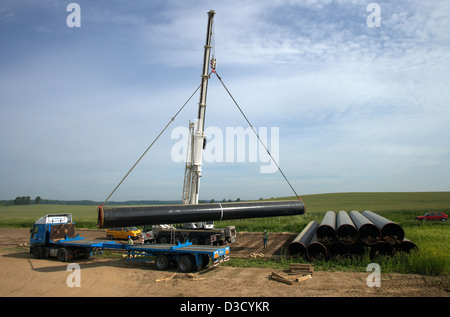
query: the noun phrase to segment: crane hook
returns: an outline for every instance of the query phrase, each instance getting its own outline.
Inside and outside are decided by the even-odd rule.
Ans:
[[[215,56],[213,56],[210,63],[212,69],[212,73],[215,73],[216,65],[217,65],[216,63],[216,59],[213,57]]]

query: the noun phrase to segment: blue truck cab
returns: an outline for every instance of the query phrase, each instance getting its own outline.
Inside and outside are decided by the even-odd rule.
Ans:
[[[72,218],[71,214],[60,214],[50,215],[50,214],[40,218],[34,223],[33,227],[30,231],[30,246],[45,245],[49,243],[50,235],[52,231],[52,227],[55,226],[53,231],[55,231],[56,226],[63,228],[64,226],[63,232],[66,231],[66,236],[73,235],[69,230],[73,226],[67,225],[72,223]]]
[[[84,240],[85,239],[78,236],[80,235],[75,236],[75,223],[72,222],[72,214],[49,214],[40,218],[34,223],[33,227],[30,231],[30,252],[34,258],[56,257],[62,261],[66,261],[80,257],[86,257],[92,254],[91,245],[85,245],[73,245],[73,247],[69,247],[66,243]]]

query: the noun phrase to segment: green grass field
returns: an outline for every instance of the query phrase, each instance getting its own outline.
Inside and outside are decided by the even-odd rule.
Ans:
[[[264,230],[271,232],[286,232],[299,233],[312,219],[320,222],[327,211],[371,210],[401,225],[405,232],[405,236],[418,246],[420,252],[407,255],[401,254],[391,257],[377,259],[385,272],[415,273],[430,275],[448,275],[450,271],[450,222],[433,222],[423,223],[415,220],[415,216],[423,214],[428,211],[442,211],[450,216],[450,192],[419,192],[415,193],[346,193],[307,195],[302,197],[306,207],[306,214],[299,216],[280,217],[236,220],[216,222],[217,227],[233,225],[240,231],[260,232]],[[0,206],[0,227],[26,227],[30,228],[36,219],[46,214],[53,213],[71,213],[78,227],[95,228],[97,215],[96,206],[52,205],[30,205],[26,206]],[[366,257],[319,262],[314,264],[318,269],[335,270],[351,270],[364,271],[370,260]],[[268,265],[267,261],[248,261],[246,265]],[[291,196],[282,199],[293,199]]]

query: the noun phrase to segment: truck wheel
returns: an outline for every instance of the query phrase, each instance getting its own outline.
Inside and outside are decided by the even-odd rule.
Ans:
[[[170,241],[170,237],[169,237],[165,235],[162,235],[157,238],[157,243],[164,244],[168,244]]]
[[[189,255],[183,255],[179,260],[177,266],[179,271],[183,273],[187,273],[191,272],[194,266],[194,264],[193,257]]]
[[[33,258],[38,259],[42,258],[43,256],[43,251],[41,247],[42,246],[36,246],[31,249],[31,252],[33,256]]]
[[[65,262],[67,258],[67,252],[65,248],[60,248],[57,253],[57,257],[59,261]]]
[[[187,241],[186,240],[183,236],[179,235],[177,235],[175,239],[175,244],[179,244],[177,243],[183,244]]]
[[[201,243],[201,241],[199,237],[197,236],[193,236],[189,238],[189,241],[194,245],[200,245]]]
[[[210,259],[208,255],[203,254],[202,257],[202,268],[204,268],[208,267]]]
[[[156,267],[159,270],[167,270],[169,267],[171,262],[169,257],[168,256],[164,254],[161,254],[157,256],[155,261]]]

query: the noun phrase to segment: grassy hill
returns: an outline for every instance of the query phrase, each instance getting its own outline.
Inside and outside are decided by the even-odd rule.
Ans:
[[[327,211],[332,210],[336,211],[343,210],[356,210],[360,211],[371,210],[399,223],[414,222],[414,217],[429,211],[443,211],[450,215],[450,192],[423,192],[387,193],[339,193],[308,195],[301,196],[306,206],[306,212],[303,216],[283,217],[279,219],[268,218],[236,220],[218,223],[223,225],[228,224],[235,225],[243,231],[260,231],[265,229],[273,231],[298,232],[311,220],[320,220]],[[95,205],[42,204],[37,205],[11,206],[0,206],[0,227],[31,227],[33,222],[38,218],[46,214],[55,213],[71,213],[79,227],[95,228],[97,219],[97,209]],[[275,198],[278,199],[296,199],[293,197]]]

